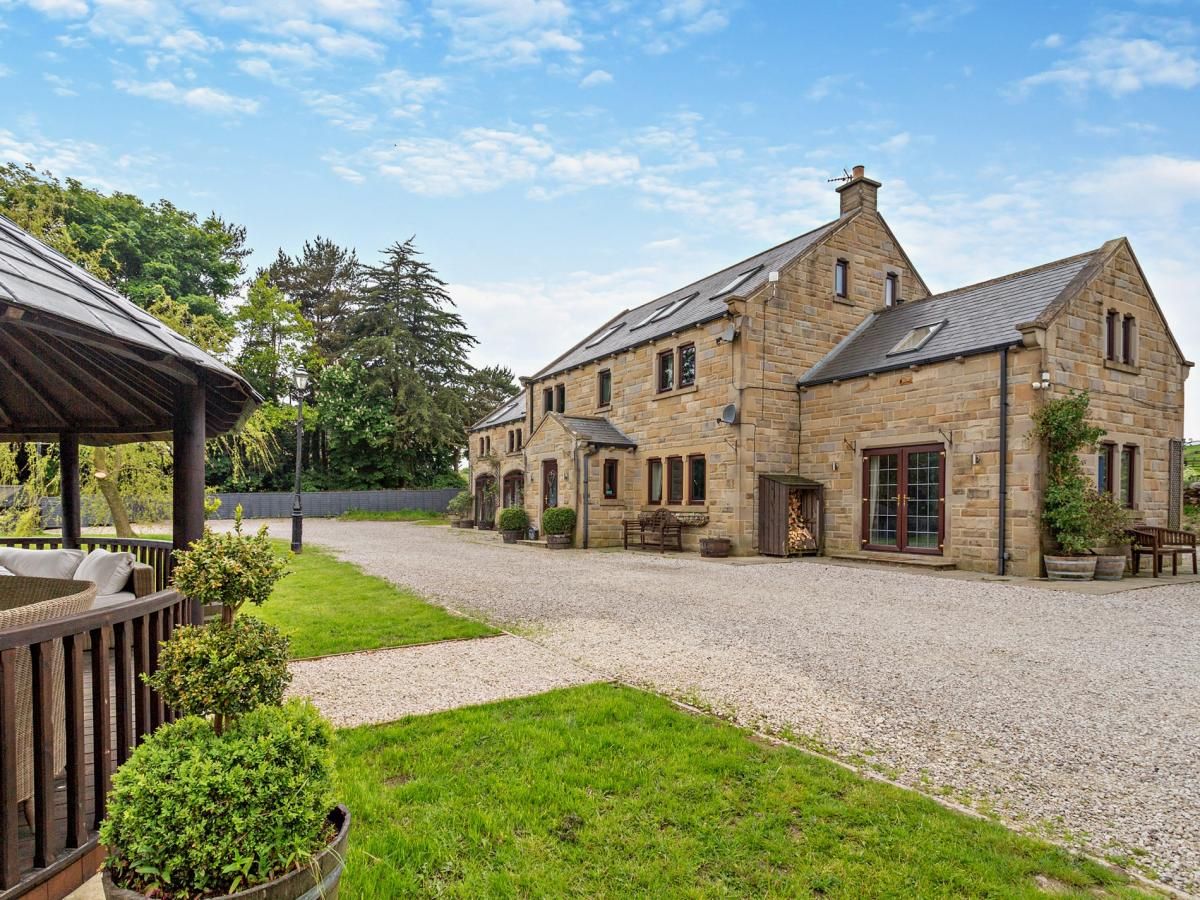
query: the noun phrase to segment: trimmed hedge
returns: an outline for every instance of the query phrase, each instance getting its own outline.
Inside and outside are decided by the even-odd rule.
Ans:
[[[563,535],[571,533],[574,527],[576,519],[576,514],[574,509],[567,507],[550,507],[544,511],[542,518],[542,529],[548,535]]]
[[[499,529],[502,531],[524,531],[528,528],[529,520],[527,513],[523,508],[517,507],[509,507],[502,509],[499,515]]]

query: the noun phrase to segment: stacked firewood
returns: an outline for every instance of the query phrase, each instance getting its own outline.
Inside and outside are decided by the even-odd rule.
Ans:
[[[800,497],[798,493],[792,492],[789,497],[788,508],[788,546],[789,552],[797,552],[816,549],[816,540],[810,523],[803,515]]]

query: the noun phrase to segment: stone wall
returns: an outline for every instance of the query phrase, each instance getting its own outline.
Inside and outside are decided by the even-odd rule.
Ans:
[[[477,479],[482,475],[492,475],[496,480],[497,491],[502,491],[504,476],[514,472],[524,472],[524,453],[518,450],[508,451],[508,434],[513,431],[515,444],[515,429],[522,429],[522,443],[527,432],[523,420],[516,420],[489,428],[470,432],[468,436],[468,462],[469,476],[468,489],[473,495],[476,491]],[[490,439],[491,452],[487,453],[481,448],[480,441],[485,438]],[[499,493],[496,499],[496,516],[503,505],[502,497]]]

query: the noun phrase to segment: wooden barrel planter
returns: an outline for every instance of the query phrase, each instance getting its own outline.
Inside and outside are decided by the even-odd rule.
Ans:
[[[212,900],[336,900],[348,845],[350,814],[344,805],[339,804],[330,814],[328,820],[337,832],[330,844],[308,864],[269,882]],[[105,896],[109,900],[146,900],[146,895],[117,886],[105,870],[102,880]]]
[[[1072,557],[1052,556],[1047,556],[1044,558],[1048,579],[1053,580],[1066,580],[1085,581],[1093,579],[1097,564],[1095,556],[1076,556]]]
[[[1127,561],[1125,554],[1106,553],[1095,555],[1096,565],[1094,576],[1095,580],[1112,581],[1119,581],[1123,579]]]
[[[472,520],[463,519],[453,520],[452,524],[454,528],[469,529],[474,528],[475,522]]]
[[[552,550],[568,549],[571,545],[571,535],[567,534],[551,534],[546,536],[547,547]]]
[[[514,544],[519,540],[523,533],[521,530],[506,530],[500,532],[504,543],[509,544]]]
[[[731,539],[724,537],[708,537],[700,539],[700,548],[701,556],[707,558],[724,558],[728,557],[731,549]]]

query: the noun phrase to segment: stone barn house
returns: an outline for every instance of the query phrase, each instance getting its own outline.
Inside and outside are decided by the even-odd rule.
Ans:
[[[623,522],[665,508],[681,519],[686,550],[707,536],[729,537],[736,553],[789,553],[812,549],[829,554],[931,561],[973,570],[1038,575],[1043,547],[1039,505],[1043,452],[1031,435],[1033,413],[1046,399],[1077,388],[1091,391],[1093,419],[1109,432],[1089,466],[1100,487],[1113,493],[1150,525],[1176,525],[1181,510],[1184,385],[1189,369],[1127,239],[1119,238],[1085,253],[933,296],[877,207],[878,184],[859,167],[839,188],[840,215],[825,225],[614,317],[523,383],[523,392],[471,428],[469,457],[478,517],[488,519],[501,505],[524,505],[535,524],[547,506],[566,505],[577,509],[576,546],[619,546]]]

